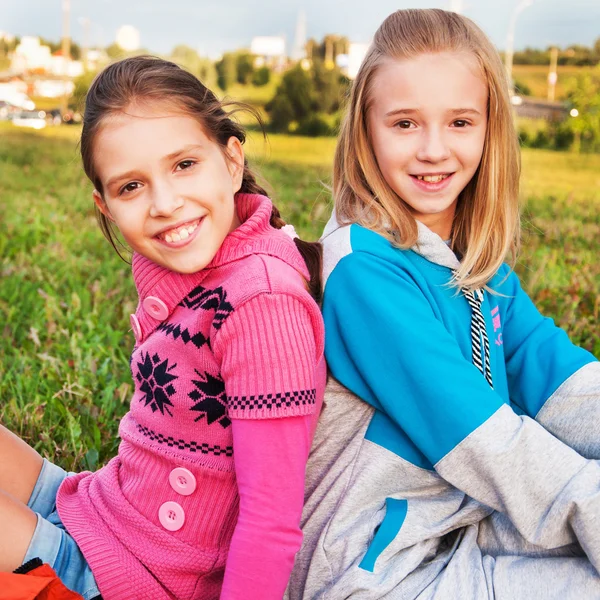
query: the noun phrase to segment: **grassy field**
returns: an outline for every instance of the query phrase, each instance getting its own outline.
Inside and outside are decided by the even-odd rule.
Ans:
[[[513,76],[516,82],[524,84],[529,87],[531,96],[546,99],[548,91],[548,80],[549,66],[543,65],[513,65]],[[558,78],[555,93],[555,100],[560,101],[565,99],[572,80],[578,76],[590,71],[594,67],[562,66],[557,66],[557,74]]]
[[[132,389],[127,361],[134,341],[127,318],[137,305],[128,265],[120,261],[97,229],[92,210],[91,189],[82,172],[76,148],[78,129],[65,127],[36,133],[18,130],[4,124],[0,128],[0,269],[2,276],[0,297],[0,421],[33,444],[42,453],[69,469],[95,468],[115,453],[117,421],[126,410]],[[568,330],[573,340],[600,356],[599,314],[600,310],[600,156],[581,156],[529,150],[523,153],[525,213],[524,249],[517,269],[539,308]],[[272,135],[266,145],[258,134],[251,135],[247,150],[275,191],[274,196],[282,212],[306,239],[317,239],[330,212],[330,198],[327,188],[335,140]]]

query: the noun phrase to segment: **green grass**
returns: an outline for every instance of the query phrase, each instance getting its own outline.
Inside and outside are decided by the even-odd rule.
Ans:
[[[78,129],[66,127],[30,132],[0,123],[0,275],[0,421],[34,445],[40,452],[68,469],[95,468],[116,453],[118,420],[126,411],[132,388],[127,361],[134,341],[129,329],[128,316],[135,309],[136,298],[128,265],[120,261],[98,230],[92,210],[91,188],[82,172],[76,148]],[[526,204],[524,246],[518,269],[525,286],[539,307],[568,331],[573,340],[600,356],[599,314],[600,306],[600,156],[582,156],[530,150],[523,153]],[[329,179],[335,140],[272,135],[267,144],[254,132],[248,142],[248,154],[272,186],[277,204],[305,239],[317,239],[330,212]]]
[[[541,65],[513,65],[513,77],[516,81],[527,85],[531,92],[530,96],[539,98],[546,99],[548,92],[548,85],[547,81],[549,70],[549,66]],[[595,67],[561,66],[559,65],[557,69],[558,78],[555,93],[555,100],[560,101],[566,99],[568,88],[572,80],[576,78],[577,76],[591,71]]]

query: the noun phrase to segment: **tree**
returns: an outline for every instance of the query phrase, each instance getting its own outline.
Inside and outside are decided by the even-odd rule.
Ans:
[[[250,83],[254,72],[253,56],[246,52],[239,52],[236,61],[237,82],[245,85]]]
[[[292,121],[300,122],[311,114],[313,110],[313,100],[314,84],[309,74],[298,65],[286,73],[277,89],[273,98],[265,107],[270,116],[272,128],[277,131],[285,131]]]
[[[568,94],[568,98],[578,112],[577,116],[569,118],[567,125],[575,134],[574,150],[579,152],[583,150],[594,151],[600,151],[600,65],[593,72],[577,77]]]
[[[330,114],[339,109],[342,100],[348,88],[349,80],[343,75],[338,67],[327,68],[323,60],[317,60],[313,61],[312,74],[315,90],[314,95],[314,103],[315,109],[319,112]]]
[[[74,90],[70,100],[69,104],[73,106],[75,110],[83,112],[85,103],[85,98],[93,80],[96,76],[96,72],[88,71],[77,77],[74,81]]]
[[[269,68],[264,65],[255,71],[252,80],[252,84],[258,87],[266,85],[269,83],[271,76],[271,72]]]
[[[184,45],[178,45],[173,49],[169,58],[174,62],[182,67],[200,79],[205,86],[212,90],[217,84],[217,72],[214,63],[208,59],[202,57],[191,47]]]
[[[218,84],[221,89],[225,91],[234,85],[237,80],[237,61],[235,53],[225,53],[221,59],[215,65],[218,77]]]

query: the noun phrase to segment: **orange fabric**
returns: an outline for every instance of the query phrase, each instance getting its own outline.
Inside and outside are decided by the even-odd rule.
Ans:
[[[82,596],[67,589],[57,576],[52,568],[48,564],[44,564],[34,569],[26,574],[0,573],[0,598],[3,600],[83,600]]]

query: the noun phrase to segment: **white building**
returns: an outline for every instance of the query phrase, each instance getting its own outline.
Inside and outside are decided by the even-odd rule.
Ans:
[[[73,78],[83,74],[83,64],[79,61],[67,60],[58,52],[52,55],[49,46],[41,45],[39,37],[28,36],[24,36],[16,47],[11,60],[11,68],[14,72],[37,71],[41,71],[51,75],[61,76],[65,76]]]
[[[351,79],[355,78],[369,48],[369,44],[350,42],[346,63],[346,75]]]
[[[255,63],[256,68],[264,65],[277,66],[282,65],[285,61],[286,41],[284,36],[259,36],[252,39],[250,47],[250,53],[256,56]]]
[[[117,30],[116,42],[119,47],[128,52],[137,50],[141,47],[140,38],[140,32],[135,27],[128,25],[124,25]]]
[[[11,68],[15,71],[20,72],[28,70],[49,70],[52,61],[52,57],[50,47],[41,45],[39,37],[27,36],[23,36],[20,42],[16,47],[12,57]]]

